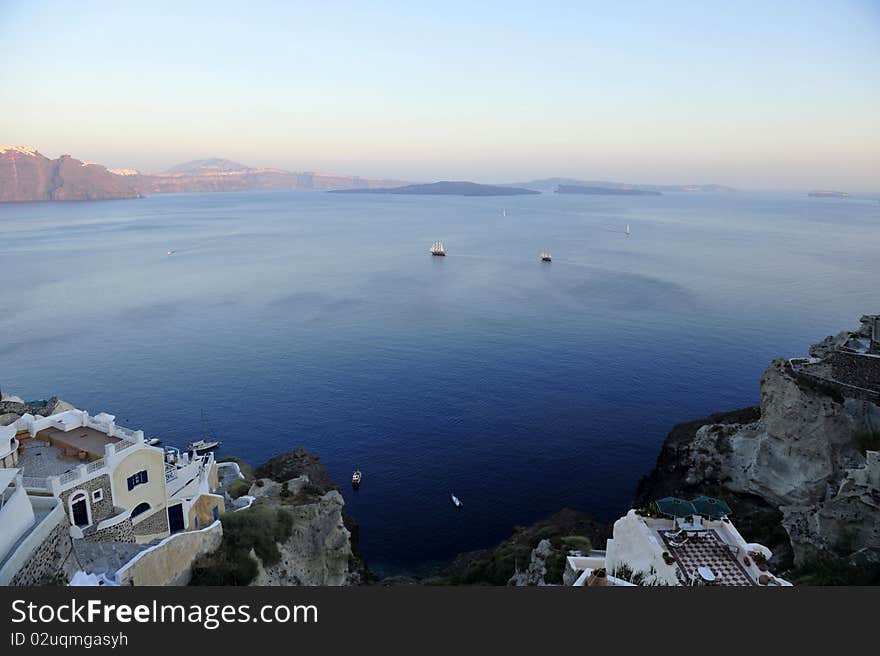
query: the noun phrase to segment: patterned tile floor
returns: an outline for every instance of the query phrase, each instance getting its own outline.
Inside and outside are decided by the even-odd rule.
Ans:
[[[679,547],[670,546],[670,541],[661,530],[659,533],[669,552],[675,559],[682,570],[692,577],[697,576],[696,572],[699,567],[708,567],[716,576],[715,585],[730,586],[754,586],[754,582],[726,545],[718,536],[714,530],[709,530],[706,538],[691,538],[683,545]]]

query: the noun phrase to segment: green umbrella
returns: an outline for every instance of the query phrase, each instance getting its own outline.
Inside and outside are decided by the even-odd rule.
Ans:
[[[719,519],[732,514],[731,508],[723,501],[715,498],[704,496],[699,496],[691,502],[693,507],[695,508],[696,514],[713,519]]]
[[[661,513],[678,517],[685,517],[697,514],[695,507],[690,501],[674,497],[666,497],[654,502]]]

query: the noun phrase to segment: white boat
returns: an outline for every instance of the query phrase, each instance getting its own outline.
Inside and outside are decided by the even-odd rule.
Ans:
[[[541,261],[546,262],[551,262],[552,260],[552,256],[549,252],[545,251],[540,252],[540,257]]]
[[[452,502],[455,506],[459,508],[463,507],[463,503],[461,501],[456,495],[452,494],[451,493],[451,498]]]
[[[172,249],[170,249],[167,251],[167,255],[170,256],[174,254],[176,252]]]
[[[187,451],[199,453],[206,452],[217,448],[222,445],[222,442],[217,440],[208,441],[202,440],[198,440],[187,445]]]
[[[446,256],[445,246],[442,241],[434,241],[431,246],[430,253],[434,256]]]
[[[503,209],[502,212],[502,217],[506,217],[507,215],[506,209]]]
[[[628,238],[631,234],[630,225],[628,224],[627,223],[625,233]]]
[[[161,440],[158,438],[153,438],[146,440],[146,442],[149,446],[155,446],[161,443]]]
[[[362,474],[360,470],[356,470],[352,476],[352,487],[358,487],[362,480]]]

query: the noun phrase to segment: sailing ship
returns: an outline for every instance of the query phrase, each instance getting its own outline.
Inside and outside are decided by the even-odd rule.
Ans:
[[[444,245],[442,241],[436,241],[432,243],[430,251],[433,256],[446,256],[446,253]]]
[[[352,486],[355,488],[359,487],[362,479],[362,474],[360,470],[356,470],[352,476]]]
[[[549,252],[545,251],[540,252],[540,257],[541,261],[546,262],[551,262],[552,260],[552,256]]]
[[[207,441],[205,440],[197,440],[197,441],[189,443],[187,447],[187,451],[198,453],[202,453],[213,450],[222,445],[222,441],[214,440]]]
[[[627,237],[628,238],[629,238],[631,234],[630,225],[628,224],[627,223],[625,233]]]

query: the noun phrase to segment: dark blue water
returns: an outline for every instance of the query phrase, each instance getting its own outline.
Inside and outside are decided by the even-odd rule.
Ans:
[[[569,505],[611,520],[628,507],[638,478],[651,469],[664,436],[675,422],[759,402],[758,377],[772,357],[802,354],[812,341],[855,324],[861,312],[879,311],[880,204],[870,199],[816,199],[797,194],[669,194],[657,197],[586,197],[549,195],[507,198],[386,197],[300,192],[168,195],[127,202],[0,204],[0,285],[0,387],[28,398],[58,395],[83,408],[117,414],[120,422],[181,445],[202,435],[201,412],[224,443],[223,450],[256,463],[300,445],[318,453],[344,491],[349,510],[362,524],[362,546],[370,566],[379,571],[404,571],[498,542],[512,529]],[[426,251],[433,240],[444,239],[450,257],[433,259]],[[364,470],[364,484],[357,494],[346,485],[354,468]],[[555,255],[550,266],[537,261],[545,247]],[[466,505],[458,512],[448,500],[453,491]]]

